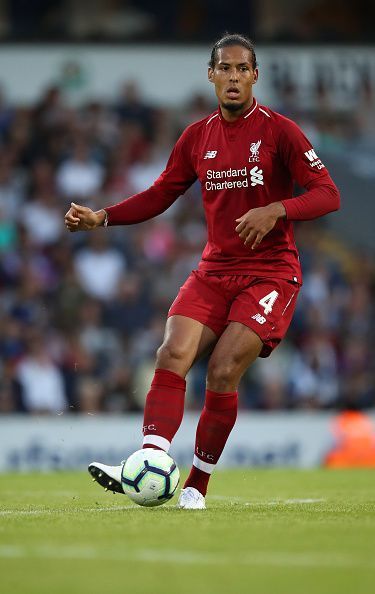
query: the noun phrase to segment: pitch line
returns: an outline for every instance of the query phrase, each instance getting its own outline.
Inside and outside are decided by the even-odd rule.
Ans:
[[[69,508],[29,510],[0,510],[0,517],[9,516],[21,517],[22,516],[48,516],[62,514],[79,514],[83,512],[97,513],[108,512],[116,512],[126,510],[143,510],[142,506],[130,505],[121,505],[108,507],[100,506],[88,508],[73,509]],[[316,499],[309,498],[303,499],[292,499],[269,501],[256,501],[250,502],[243,498],[235,496],[231,497],[216,495],[208,497],[209,500],[224,501],[235,504],[241,504],[248,507],[253,506],[257,507],[262,506],[290,505],[311,504],[321,503],[326,500],[322,498]],[[170,509],[170,505],[169,507],[163,509]]]
[[[244,504],[246,506],[263,506],[286,505],[312,504],[321,503],[327,500],[323,498],[296,498],[284,499],[268,501],[249,501],[243,497],[233,496],[211,495],[213,496],[208,496],[208,500],[213,500]]]

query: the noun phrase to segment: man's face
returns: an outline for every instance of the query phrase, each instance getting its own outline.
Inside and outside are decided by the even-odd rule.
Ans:
[[[253,100],[252,87],[256,82],[258,77],[258,69],[253,70],[252,63],[252,54],[247,48],[240,46],[229,46],[218,49],[214,69],[209,68],[208,73],[209,81],[215,85],[215,89],[221,108],[235,115],[239,115],[251,106]]]

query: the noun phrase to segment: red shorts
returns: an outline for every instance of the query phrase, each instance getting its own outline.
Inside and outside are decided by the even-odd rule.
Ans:
[[[207,326],[220,336],[231,321],[242,323],[254,331],[261,339],[264,345],[259,357],[267,357],[280,342],[286,333],[292,318],[300,285],[294,282],[276,278],[256,277],[248,275],[221,275],[195,270],[190,275],[180,290],[168,313],[168,317],[175,315],[182,315],[198,321]]]

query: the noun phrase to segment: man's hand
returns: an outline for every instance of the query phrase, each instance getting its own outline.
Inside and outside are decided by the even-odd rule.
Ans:
[[[72,202],[70,208],[65,216],[65,225],[70,232],[74,232],[84,230],[92,230],[103,225],[106,214],[104,210],[100,210],[96,212],[92,211],[90,208],[78,205]]]
[[[271,231],[279,218],[284,218],[286,214],[285,208],[281,202],[275,202],[263,207],[255,208],[250,210],[241,217],[235,220],[238,224],[235,229],[243,241],[245,245],[251,245],[251,249],[255,249],[260,243],[265,235]]]

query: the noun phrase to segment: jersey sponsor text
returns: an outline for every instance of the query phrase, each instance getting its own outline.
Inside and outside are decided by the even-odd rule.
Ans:
[[[205,182],[205,190],[217,190],[248,187],[248,177],[247,168],[245,167],[241,169],[215,170],[211,169],[207,170],[207,180],[210,180]],[[215,179],[222,179],[226,180],[222,182],[216,182],[210,181]],[[232,180],[227,178],[241,178],[243,179]]]

